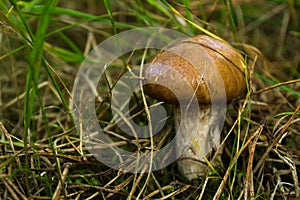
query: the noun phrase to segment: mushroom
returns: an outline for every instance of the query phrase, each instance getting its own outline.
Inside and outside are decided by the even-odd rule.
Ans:
[[[181,139],[176,141],[176,153],[181,157],[177,161],[178,171],[189,180],[205,175],[209,170],[207,156],[214,148],[218,148],[220,144],[220,134],[224,121],[226,110],[226,103],[240,94],[245,88],[245,80],[244,71],[245,69],[244,60],[240,53],[226,42],[204,35],[199,35],[188,39],[183,39],[169,45],[152,59],[144,69],[143,73],[145,80],[144,90],[147,95],[155,99],[171,104],[175,104],[174,112],[176,133],[182,135]],[[189,108],[189,103],[192,96],[196,97],[199,109]],[[185,104],[185,109],[189,109],[189,115],[184,115],[185,110],[181,109],[183,104]],[[190,94],[188,88],[192,88],[194,94]],[[223,105],[222,100],[225,102]]]

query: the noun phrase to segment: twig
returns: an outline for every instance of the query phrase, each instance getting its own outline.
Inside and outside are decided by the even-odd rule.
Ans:
[[[253,92],[253,95],[255,95],[265,92],[269,90],[271,90],[275,88],[290,84],[300,82],[300,79],[294,79],[296,80],[292,80],[276,84],[262,89],[257,91]]]
[[[18,199],[27,200],[26,196],[21,192],[18,189],[10,179],[6,177],[2,177],[0,178],[8,190],[11,194],[14,199]]]
[[[155,183],[158,188],[159,191],[161,196],[163,196],[161,197],[165,196],[162,188],[159,182],[156,178],[153,172],[149,172],[151,173],[151,176]]]
[[[18,196],[12,188],[11,186],[10,188],[10,186],[6,181],[4,178],[1,178],[2,181],[11,195],[12,197],[12,199],[17,200],[19,199]]]
[[[0,132],[3,132],[9,142],[9,143],[14,154],[17,154],[15,150],[13,141],[10,135],[1,121],[0,122]],[[19,168],[21,168],[21,162],[18,156],[16,156],[16,162]]]
[[[121,190],[125,188],[132,180],[133,179],[133,175],[132,175],[126,179],[118,185],[114,187],[113,191],[115,192],[112,193],[110,193],[104,198],[108,199],[112,197],[112,196],[116,194]]]
[[[292,158],[288,155],[285,156],[281,155],[277,149],[274,149],[274,152],[278,155],[280,159],[288,165],[289,165],[291,173],[293,178],[295,190],[295,196],[298,197],[300,196],[299,189],[299,183],[298,179],[297,170],[295,163],[294,163]]]
[[[160,198],[160,200],[168,199],[175,196],[175,195],[179,194],[183,192],[189,188],[190,188],[191,185],[184,185],[184,186],[173,192],[169,194],[164,197]]]
[[[245,180],[245,186],[244,195],[244,199],[247,200],[248,198],[248,189],[249,183],[251,184],[250,189],[250,198],[252,199],[254,196],[253,176],[252,165],[253,165],[253,161],[255,150],[255,146],[256,148],[257,141],[262,130],[263,130],[262,126],[261,126],[257,129],[258,133],[256,136],[253,141],[251,145],[250,143],[250,150],[248,164],[247,168],[247,172]]]
[[[141,173],[139,175],[135,174],[135,181],[134,180],[132,188],[127,198],[127,200],[129,200],[133,199],[133,196],[137,188],[139,183],[141,182],[142,178],[145,174],[145,172]],[[137,176],[139,177],[136,178],[136,176]]]
[[[69,172],[69,168],[71,164],[72,163],[67,163],[65,167],[62,174],[61,181],[60,180],[55,191],[53,195],[52,200],[59,200],[61,191],[63,188],[64,183]]]
[[[198,198],[198,200],[201,200],[204,194],[206,186],[207,186],[208,181],[210,177],[208,175],[205,180],[203,185],[202,186],[202,190]]]
[[[174,186],[170,185],[165,185],[167,186],[164,186],[160,189],[158,189],[154,191],[149,194],[144,198],[143,199],[143,200],[147,200],[152,199],[152,197],[162,192],[160,190],[164,191],[165,190],[170,190],[174,189]]]
[[[294,118],[295,118],[297,114],[300,110],[300,104],[299,104],[293,114],[283,128],[277,136],[273,141],[269,147],[268,147],[263,155],[257,164],[253,171],[254,175],[255,174],[264,162],[269,153],[276,144],[278,143],[282,136],[286,131],[289,126],[292,122]]]
[[[230,172],[231,169],[237,160],[239,156],[251,142],[262,130],[263,128],[263,126],[260,126],[254,133],[247,141],[244,145],[240,150],[241,151],[236,152],[236,153],[233,158],[231,163],[227,169],[222,181],[213,199],[214,200],[218,200],[220,198],[221,194],[222,191],[229,176]]]

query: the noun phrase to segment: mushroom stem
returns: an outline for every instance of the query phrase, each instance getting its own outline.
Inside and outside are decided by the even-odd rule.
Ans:
[[[199,110],[197,109],[190,111],[188,115],[185,115],[183,119],[182,116],[181,109],[178,105],[175,109],[175,128],[177,134],[181,134],[182,138],[181,140],[176,140],[177,149],[183,149],[183,152],[176,152],[181,157],[177,162],[179,172],[186,178],[190,180],[203,176],[208,172],[209,166],[205,158],[213,149],[218,147],[220,143],[220,132],[221,132],[218,121],[223,112],[221,111],[216,113],[216,111],[212,110],[211,105],[201,105]]]

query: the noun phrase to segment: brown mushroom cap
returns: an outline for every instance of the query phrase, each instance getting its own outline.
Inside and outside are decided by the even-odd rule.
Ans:
[[[211,92],[218,94],[218,89],[225,88],[227,102],[239,95],[245,87],[244,64],[244,59],[234,48],[227,43],[204,35],[200,35],[191,38],[183,40],[176,44],[167,48],[156,56],[145,68],[143,73],[147,84],[144,87],[145,93],[154,98],[168,103],[177,104],[178,102],[178,98],[190,98],[190,94],[188,94],[186,80],[190,85],[194,91],[200,104],[207,104],[211,103]],[[222,96],[214,95],[214,97],[223,98]],[[222,81],[215,81],[221,77]]]

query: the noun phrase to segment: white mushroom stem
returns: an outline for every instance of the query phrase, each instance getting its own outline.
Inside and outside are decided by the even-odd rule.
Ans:
[[[209,166],[205,158],[206,155],[212,151],[213,148],[217,148],[220,143],[220,135],[221,129],[220,125],[219,120],[223,112],[222,111],[218,112],[215,109],[212,111],[211,105],[203,105],[198,108],[192,111],[187,115],[182,116],[180,107],[178,105],[175,109],[175,125],[176,133],[181,135],[182,138],[180,140],[176,140],[177,149],[178,149],[177,153],[180,157],[177,162],[179,172],[185,177],[190,180],[203,176],[208,172]]]

